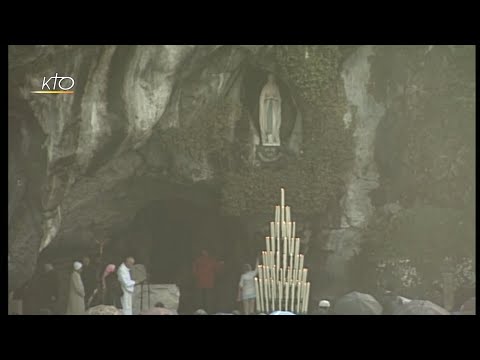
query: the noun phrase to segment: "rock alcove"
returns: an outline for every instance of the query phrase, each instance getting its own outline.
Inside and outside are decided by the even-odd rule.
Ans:
[[[194,253],[204,244],[227,263],[218,301],[228,307],[234,300],[241,263],[254,262],[281,185],[285,187],[296,218],[311,224],[309,265],[313,274],[329,273],[328,280],[312,288],[312,299],[337,295],[352,287],[352,276],[347,272],[350,259],[362,250],[366,231],[395,206],[401,212],[421,204],[473,213],[469,199],[474,198],[474,131],[469,131],[474,118],[474,52],[469,46],[310,46],[308,59],[301,46],[141,46],[9,46],[9,249],[9,291],[20,288],[47,260],[68,273],[67,264],[85,254],[97,254],[99,241],[105,241],[104,257],[118,263],[120,256],[132,251],[141,262],[150,263],[151,276],[157,281],[181,281]],[[274,164],[258,163],[258,97],[269,71],[275,72],[283,99],[281,137],[286,156]],[[52,96],[31,94],[41,86],[43,77],[57,72],[76,79],[75,96]],[[185,281],[185,300],[191,286]],[[466,245],[474,242],[467,235]]]

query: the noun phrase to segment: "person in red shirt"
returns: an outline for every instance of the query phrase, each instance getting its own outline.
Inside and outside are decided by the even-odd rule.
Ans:
[[[220,271],[223,265],[223,261],[218,262],[215,258],[211,257],[206,250],[202,250],[200,256],[193,262],[193,273],[195,280],[195,284],[197,296],[197,302],[198,308],[205,309],[208,313],[212,313],[212,300],[213,290],[215,286],[215,274]]]

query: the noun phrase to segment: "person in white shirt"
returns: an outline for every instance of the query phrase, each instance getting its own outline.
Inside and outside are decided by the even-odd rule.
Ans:
[[[119,267],[117,273],[118,279],[121,285],[122,290],[123,294],[121,301],[124,316],[125,315],[132,315],[132,302],[134,287],[137,283],[131,277],[130,269],[134,266],[135,262],[134,257],[128,256],[125,260]]]
[[[255,266],[255,270],[252,270],[250,264],[244,264],[244,272],[240,278],[239,287],[240,297],[243,303],[244,315],[249,315],[255,313],[255,306],[256,292],[254,279],[258,272],[259,259],[257,257],[257,262]]]

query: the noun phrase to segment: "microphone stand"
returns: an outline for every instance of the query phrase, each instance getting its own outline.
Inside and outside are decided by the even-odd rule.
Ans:
[[[143,289],[144,283],[147,287],[148,305],[148,309],[150,309],[151,291],[150,287],[149,278],[148,272],[147,271],[146,278],[146,279],[140,283],[141,289],[141,300],[140,311],[144,310],[143,309]]]

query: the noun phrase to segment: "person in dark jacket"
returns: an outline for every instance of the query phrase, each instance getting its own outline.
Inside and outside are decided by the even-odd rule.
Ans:
[[[45,310],[49,310],[52,314],[56,312],[56,305],[58,297],[59,287],[58,277],[57,273],[54,268],[51,264],[45,264],[43,273],[41,273],[37,281],[36,287],[38,288],[38,292],[37,296],[38,306],[39,311],[45,312]]]
[[[102,303],[105,305],[112,305],[118,308],[120,307],[120,299],[122,295],[121,287],[115,272],[116,268],[114,264],[108,264],[102,276]]]
[[[55,309],[55,305],[58,298],[58,294],[59,286],[56,272],[51,264],[45,264],[42,269],[35,274],[24,286],[22,290],[23,294],[23,312],[27,315],[36,315],[40,314],[42,309],[49,309],[52,313]]]
[[[98,284],[97,275],[97,270],[94,264],[91,264],[90,258],[86,255],[82,260],[82,266],[83,264],[81,276],[82,282],[84,286],[85,292],[85,298],[86,308],[88,308],[88,302],[96,289]]]

